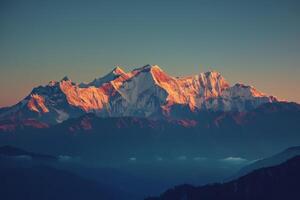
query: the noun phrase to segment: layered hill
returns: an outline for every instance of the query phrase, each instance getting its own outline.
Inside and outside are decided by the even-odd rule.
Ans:
[[[0,149],[0,187],[1,199],[6,199],[15,200],[22,199],[26,200],[55,199],[66,199],[70,198],[75,200],[92,199],[105,199],[109,200],[130,199],[136,199],[136,196],[130,195],[116,187],[97,181],[92,178],[88,178],[72,171],[71,168],[65,167],[64,162],[61,158],[55,156],[29,152],[22,149],[10,146],[2,146]]]
[[[267,158],[261,159],[242,168],[240,171],[230,178],[231,179],[235,179],[239,177],[243,176],[255,170],[262,168],[278,165],[292,158],[300,155],[300,146],[293,146],[295,147],[291,147],[279,153]]]
[[[222,184],[215,184],[198,187],[187,185],[178,186],[163,193],[160,197],[146,199],[149,200],[179,200],[183,199],[190,200],[213,200],[224,199],[239,200],[243,199],[252,200],[258,200],[271,199],[278,200],[285,199],[294,200],[299,199],[300,193],[298,185],[300,174],[299,168],[300,166],[300,157],[297,156],[279,165],[271,167],[258,169],[236,180]]]

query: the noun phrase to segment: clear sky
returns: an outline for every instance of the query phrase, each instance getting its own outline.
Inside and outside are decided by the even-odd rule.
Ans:
[[[221,72],[230,83],[241,82],[252,85],[264,92],[287,100],[300,102],[300,0],[199,0],[195,1],[161,0],[109,0],[105,1],[77,0],[35,0],[0,0],[0,107],[15,104],[29,93],[33,87],[42,84],[46,84],[51,80],[59,80],[67,74],[74,82],[89,81],[110,71],[115,64],[123,65],[126,70],[147,64],[157,64],[168,73],[175,76],[182,75],[188,75],[213,69]]]

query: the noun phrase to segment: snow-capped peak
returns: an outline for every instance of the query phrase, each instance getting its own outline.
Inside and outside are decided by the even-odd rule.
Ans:
[[[61,79],[61,83],[63,81],[72,81],[67,77],[69,76],[65,76]]]
[[[141,68],[146,69],[157,69],[161,70],[161,69],[158,65],[154,64],[156,65],[153,65],[148,64],[143,67]]]
[[[51,80],[48,84],[48,86],[52,87],[57,85],[59,83],[57,81]]]
[[[97,87],[97,88],[103,85],[104,84],[114,80],[120,76],[126,75],[126,74],[123,69],[119,66],[117,66],[110,72],[104,76],[99,78],[95,78],[92,82],[88,83],[80,83],[78,87],[85,88],[92,86]]]
[[[37,113],[39,119],[48,119],[55,115],[57,117],[51,121],[61,122],[65,118],[60,116],[75,116],[87,112],[94,112],[101,116],[137,116],[141,117],[164,116],[180,118],[181,110],[172,112],[175,108],[186,108],[193,112],[206,110],[207,111],[247,111],[255,108],[262,104],[277,101],[277,99],[264,94],[253,87],[240,84],[230,85],[219,72],[211,71],[192,76],[184,77],[174,77],[166,73],[157,65],[146,65],[142,67],[135,69],[127,73],[119,67],[115,67],[110,73],[87,84],[82,83],[78,85],[74,83],[66,76],[60,82],[52,81],[47,85],[34,88],[31,94],[26,97],[23,102],[25,102],[14,108],[14,110],[23,109],[23,105],[32,112]],[[45,115],[45,118],[40,117]]]
[[[148,64],[141,67],[137,68],[135,68],[132,72],[132,73],[135,72],[149,72],[153,69],[156,69],[161,70],[159,66],[158,65],[154,65]]]
[[[124,70],[119,66],[117,66],[112,70],[111,74],[112,73],[116,75],[120,75],[125,74]]]
[[[247,96],[248,98],[255,97],[260,97],[267,96],[253,87],[254,86],[245,85],[241,83],[239,83],[235,84],[232,88],[231,86],[231,89],[233,93],[230,95],[235,96]]]

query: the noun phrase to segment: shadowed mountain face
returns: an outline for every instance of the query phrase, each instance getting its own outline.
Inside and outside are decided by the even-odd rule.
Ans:
[[[285,199],[294,200],[299,199],[300,195],[299,185],[300,173],[300,156],[297,156],[284,163],[277,166],[259,169],[251,173],[236,180],[227,183],[210,185],[198,187],[187,185],[178,186],[173,189],[171,189],[164,193],[160,197],[154,198],[149,198],[146,200],[183,200],[181,199],[190,200],[217,200],[222,199],[239,200],[243,199],[248,200],[263,200],[267,199],[280,200]]]
[[[11,145],[24,147],[33,151],[54,154],[78,155],[103,159],[103,162],[123,159],[127,159],[133,155],[142,159],[147,157],[160,156],[178,156],[183,155],[190,156],[219,157],[234,156],[247,157],[254,159],[269,156],[282,149],[292,146],[299,145],[300,137],[298,131],[300,128],[300,105],[292,103],[279,103],[264,104],[253,110],[245,113],[233,112],[207,112],[195,113],[189,118],[175,120],[138,118],[132,117],[110,118],[100,118],[93,114],[88,114],[75,119],[70,119],[64,122],[48,128],[38,129],[23,126],[12,132],[0,132],[0,145],[12,144]],[[55,140],[55,148],[52,147]]]

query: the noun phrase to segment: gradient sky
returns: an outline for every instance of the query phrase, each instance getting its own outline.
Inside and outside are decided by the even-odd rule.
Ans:
[[[15,104],[29,93],[33,87],[42,84],[46,84],[51,80],[59,80],[67,74],[74,82],[88,81],[108,73],[115,64],[123,65],[126,70],[147,64],[157,64],[171,75],[188,75],[213,69],[221,72],[230,83],[241,82],[252,85],[263,92],[287,100],[300,102],[300,0],[247,0],[202,0],[192,1],[162,0],[158,1],[152,0],[111,0],[107,1],[73,0],[42,0],[0,0],[0,107]]]

